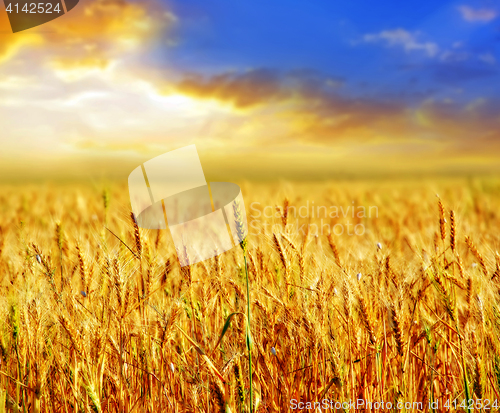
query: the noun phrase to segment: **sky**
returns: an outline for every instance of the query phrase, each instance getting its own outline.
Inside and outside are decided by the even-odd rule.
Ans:
[[[12,34],[3,4],[0,8],[0,168],[1,177],[39,175],[44,173],[122,176],[139,163],[173,149],[195,143],[210,175],[249,177],[327,177],[340,173],[396,173],[426,170],[436,172],[498,172],[500,153],[500,1],[471,0],[455,1],[397,1],[241,0],[168,0],[146,1],[116,0],[83,0],[68,14],[39,27]]]

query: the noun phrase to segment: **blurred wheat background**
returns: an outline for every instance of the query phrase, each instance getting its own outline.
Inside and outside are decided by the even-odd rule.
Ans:
[[[247,246],[250,291],[254,408],[258,412],[289,412],[290,401],[353,400],[404,402],[435,401],[479,399],[499,400],[500,384],[500,302],[499,233],[500,181],[492,179],[446,179],[439,181],[316,183],[242,184],[249,223],[256,216],[255,207],[272,206],[274,215],[263,232],[250,230]],[[237,246],[221,256],[181,269],[167,231],[138,230],[131,218],[127,187],[121,186],[57,185],[1,187],[0,254],[1,287],[0,310],[0,411],[47,412],[246,412],[250,411],[247,351],[245,341],[246,293],[243,250]],[[334,235],[298,232],[289,225],[291,206],[303,205],[308,199],[319,205],[377,205],[378,216],[354,220],[367,228],[363,236]],[[310,216],[303,219],[310,224],[320,220]]]

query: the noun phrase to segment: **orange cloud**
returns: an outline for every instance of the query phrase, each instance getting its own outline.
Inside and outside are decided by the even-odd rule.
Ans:
[[[299,78],[281,77],[276,73],[265,70],[254,70],[238,75],[226,73],[206,79],[201,76],[192,75],[175,84],[171,84],[162,90],[172,90],[201,99],[212,99],[231,105],[237,110],[245,109],[251,119],[248,123],[263,124],[262,119],[266,119],[265,125],[270,128],[274,125],[281,124],[280,131],[296,140],[323,142],[354,138],[360,140],[365,140],[384,133],[393,135],[404,128],[405,118],[405,108],[396,103],[388,104],[345,98],[323,91],[317,79],[311,87],[310,81]],[[325,87],[329,81],[325,80]]]
[[[10,25],[7,14],[2,11],[0,13],[0,64],[10,59],[23,49],[43,44],[43,36],[37,33],[28,31],[15,34],[9,32],[11,26]]]
[[[243,109],[273,101],[281,100],[291,97],[292,91],[284,88],[278,75],[268,70],[261,69],[259,70],[252,70],[240,75],[226,73],[207,79],[198,75],[192,75],[188,76],[177,84],[169,84],[162,91],[168,93],[173,89],[185,94],[195,97],[209,99],[214,99],[231,104],[236,108]]]
[[[266,70],[253,70],[241,74],[227,73],[207,78],[193,74],[178,82],[163,86],[163,91],[174,91],[205,100],[211,100],[230,105],[236,110],[233,122],[226,117],[225,123],[228,127],[222,129],[220,120],[207,134],[222,139],[242,139],[240,144],[247,147],[265,145],[268,151],[280,151],[283,147],[308,148],[349,147],[353,150],[363,147],[378,148],[383,151],[398,151],[408,157],[418,150],[430,154],[444,153],[448,155],[470,153],[492,154],[499,153],[500,120],[492,108],[500,106],[500,102],[487,101],[480,98],[468,103],[458,104],[449,100],[425,101],[418,105],[410,105],[404,101],[348,97],[324,87],[318,79],[314,82],[298,78],[291,79]]]
[[[143,51],[146,46],[156,39],[163,30],[172,26],[176,18],[159,4],[131,2],[124,0],[95,0],[88,2],[83,2],[69,13],[53,21],[48,23],[39,30],[37,28],[14,34],[8,33],[1,33],[0,50],[0,63],[4,62],[21,52],[43,47],[43,57],[58,69],[68,68],[72,69],[79,66],[101,68],[107,65],[111,60],[130,52],[139,50]],[[0,13],[0,26],[9,26],[6,14]]]

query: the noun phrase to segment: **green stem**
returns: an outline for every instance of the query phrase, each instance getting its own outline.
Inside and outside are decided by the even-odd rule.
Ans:
[[[460,333],[459,328],[458,322],[456,322],[456,328],[459,338],[460,349],[461,353],[462,363],[463,374],[464,386],[467,402],[467,412],[470,413],[471,409],[470,410],[469,405],[470,395],[469,386],[466,369],[464,358],[464,353],[463,348],[462,337]]]
[[[250,323],[250,294],[249,279],[247,261],[246,252],[244,249],[244,257],[246,278],[247,292],[247,343],[249,359],[249,374],[250,396],[250,413],[253,413],[253,394],[252,371],[252,359],[251,346]]]

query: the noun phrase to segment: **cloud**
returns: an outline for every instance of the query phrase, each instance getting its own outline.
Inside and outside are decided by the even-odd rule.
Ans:
[[[445,50],[439,54],[439,60],[445,64],[457,64],[461,63],[467,66],[465,70],[467,70],[470,72],[471,61],[475,60],[490,65],[495,65],[496,61],[495,57],[492,53],[488,52],[480,54],[477,54],[456,48],[452,50]],[[462,70],[463,69],[458,69],[459,71]]]
[[[281,159],[283,168],[296,168],[298,158],[312,169],[318,167],[327,170],[333,159],[326,154],[347,153],[345,159],[356,159],[348,154],[366,150],[374,160],[373,153],[401,153],[400,161],[409,160],[416,150],[431,155],[445,146],[450,154],[486,151],[496,142],[494,138],[500,136],[500,126],[497,116],[499,105],[481,98],[462,105],[447,101],[427,100],[411,106],[404,99],[393,96],[385,99],[381,96],[366,98],[347,96],[341,88],[328,86],[329,77],[302,73],[283,73],[266,69],[255,69],[250,71],[226,73],[210,76],[192,74],[184,78],[141,79],[131,75],[127,78],[116,79],[113,69],[68,84],[46,69],[43,78],[31,78],[24,91],[19,89],[24,81],[21,73],[0,84],[0,122],[4,138],[3,155],[23,157],[28,146],[31,154],[49,159],[77,157],[103,162],[107,158],[125,163],[139,156],[149,157],[189,143],[196,143],[200,149],[228,159],[238,159],[233,168],[241,168],[245,161],[248,167],[264,171],[277,160]],[[264,152],[267,159],[250,165],[248,160]],[[472,149],[467,144],[473,140],[485,142]],[[224,159],[220,158],[215,167],[223,167]]]
[[[241,73],[225,73],[208,78],[198,75],[190,75],[174,85],[169,85],[166,90],[174,88],[181,93],[200,98],[206,98],[215,99],[232,104],[234,107],[242,109],[251,107],[260,104],[284,99],[290,96],[291,91],[286,89],[278,73],[267,69],[256,69]]]
[[[32,56],[38,53],[38,64],[52,64],[60,70],[68,69],[72,70],[79,66],[86,68],[96,67],[101,68],[109,64],[115,59],[123,57],[132,52],[144,51],[160,34],[171,27],[176,20],[175,16],[153,2],[141,3],[124,0],[92,0],[82,4],[71,12],[47,24],[51,29],[39,30],[35,29],[14,34],[6,32],[0,33],[0,65],[22,54]],[[5,14],[0,12],[0,27],[5,22],[9,28]]]
[[[487,67],[483,64],[473,63],[464,64],[463,62],[445,62],[432,67],[434,76],[437,81],[444,84],[463,86],[466,82],[478,79],[483,79],[496,76],[500,73],[493,67]]]
[[[315,70],[297,69],[285,72],[263,68],[258,68],[240,72],[234,71],[206,77],[200,74],[189,74],[176,82],[165,82],[159,89],[161,93],[166,94],[176,92],[203,99],[214,99],[232,106],[237,109],[249,109],[278,102],[291,102],[304,96],[317,96],[328,90],[337,92],[345,83],[345,79],[323,74]]]
[[[482,22],[486,23],[491,21],[495,19],[498,15],[497,11],[490,9],[474,9],[468,6],[461,6],[457,8],[461,14],[463,19],[469,22]]]
[[[238,153],[249,159],[248,153],[266,153],[277,158],[284,153],[299,157],[306,153],[325,157],[326,166],[333,162],[326,156],[344,147],[373,152],[390,148],[408,148],[420,141],[429,151],[443,143],[454,148],[461,142],[474,139],[484,133],[500,135],[496,112],[486,112],[491,102],[471,103],[467,109],[444,102],[420,103],[429,96],[379,95],[369,98],[349,95],[344,79],[304,69],[282,72],[265,68],[221,73],[209,76],[198,73],[177,72],[166,65],[156,69],[147,64],[148,53],[166,30],[175,25],[175,17],[159,5],[147,2],[115,0],[90,0],[69,14],[51,23],[51,31],[33,31],[14,35],[0,34],[0,116],[2,157],[40,156],[49,159],[68,156],[104,158],[109,155],[126,161],[139,154],[150,156],[193,141],[217,154]],[[444,56],[435,43],[420,41],[419,34],[399,29],[365,36],[364,41],[415,51],[436,57],[431,64],[425,59],[426,69],[442,66],[442,81],[460,83],[468,79],[494,74],[493,67],[476,61],[473,70],[465,71],[458,64],[460,49]],[[298,161],[287,158],[291,169],[297,167]],[[409,99],[418,109],[408,105]]]
[[[481,61],[485,63],[493,65],[496,63],[496,59],[492,53],[485,53],[480,55],[479,54],[478,59]]]
[[[146,135],[154,141],[160,138],[158,132],[169,114],[172,118],[169,122],[177,137],[183,129],[196,133],[204,123],[203,116],[212,112],[213,106],[205,105],[200,109],[192,99],[158,96],[149,84],[143,59],[157,42],[165,39],[165,35],[177,19],[159,2],[137,2],[133,0],[90,0],[81,4],[70,13],[55,20],[42,29],[33,29],[15,34],[4,31],[0,32],[0,114],[2,154],[23,153],[23,147],[53,156],[75,152],[78,142],[83,139],[132,141]],[[5,13],[0,13],[0,28],[7,22]]]
[[[404,48],[404,50],[408,52],[413,51],[420,51],[425,52],[428,56],[433,57],[439,52],[439,48],[437,44],[433,42],[421,42],[417,40],[418,33],[411,33],[401,28],[393,30],[385,30],[375,34],[367,34],[362,38],[366,42],[380,42],[384,43],[388,46],[399,46]]]
[[[169,84],[173,91],[200,99],[229,104],[238,110],[234,113],[228,113],[212,124],[206,131],[206,136],[220,141],[235,142],[253,148],[265,145],[270,150],[297,145],[304,148],[357,144],[364,145],[379,142],[415,142],[430,136],[438,142],[451,142],[455,140],[468,139],[478,136],[479,124],[490,125],[489,130],[500,130],[494,115],[473,114],[449,100],[427,101],[415,105],[420,108],[415,111],[403,97],[393,96],[372,98],[350,97],[326,85],[320,90],[315,82],[312,88],[300,83],[290,87],[288,75],[261,69],[243,73],[229,73],[208,77],[191,75],[187,80]],[[444,68],[435,74],[444,82],[454,83],[484,75],[493,75],[492,71],[476,68],[464,69],[451,64],[435,63],[433,67]],[[477,121],[477,116],[482,116],[481,122]],[[259,87],[261,81],[265,86]]]
[[[44,43],[42,35],[28,31],[21,32],[16,34],[10,33],[6,30],[4,28],[10,28],[10,23],[8,20],[8,15],[2,11],[0,13],[0,28],[2,28],[0,32],[0,65],[9,60],[19,52],[28,48],[42,45]]]
[[[439,57],[441,61],[448,63],[457,62],[462,62],[467,60],[470,58],[470,54],[468,52],[462,51],[448,50],[446,50],[441,53]]]

